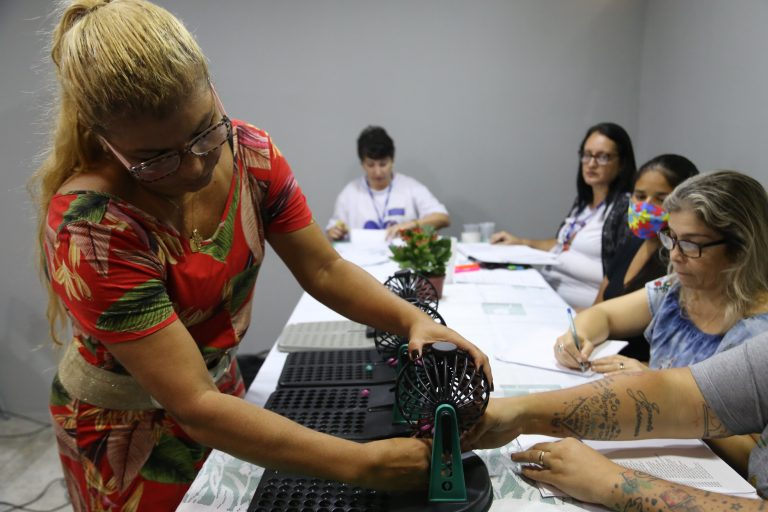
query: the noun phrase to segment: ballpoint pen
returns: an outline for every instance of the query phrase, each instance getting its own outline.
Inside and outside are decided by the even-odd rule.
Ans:
[[[580,353],[581,349],[573,317],[571,308],[568,306],[567,310],[570,326],[576,348]],[[581,371],[584,372],[586,371],[588,367],[586,363],[580,361],[579,366]]]

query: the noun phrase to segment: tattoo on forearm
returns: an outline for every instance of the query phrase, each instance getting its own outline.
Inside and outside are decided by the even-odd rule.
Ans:
[[[731,434],[716,415],[712,409],[705,403],[702,404],[703,409],[704,427],[702,438],[717,438],[730,436]]]
[[[659,495],[661,499],[670,510],[694,512],[699,512],[701,509],[695,497],[682,488],[672,488],[664,491]]]
[[[628,499],[626,502],[614,508],[618,511],[623,512],[655,512],[650,507],[646,507],[643,502],[643,498],[638,497],[636,498]]]
[[[609,440],[616,439],[621,432],[620,426],[617,417],[620,401],[614,390],[602,381],[591,384],[598,392],[588,397],[580,397],[570,402],[566,402],[563,413],[556,413],[551,424],[557,431],[564,430],[579,438],[602,440]]]
[[[657,512],[658,499],[645,498],[641,496],[631,496],[643,492],[641,491],[652,489],[653,482],[658,479],[646,473],[639,471],[629,469],[620,474],[624,482],[617,484],[613,487],[618,491],[621,498],[620,502],[615,504],[613,509],[622,512]]]
[[[647,416],[645,422],[645,431],[649,432],[653,431],[653,418],[654,412],[660,415],[660,408],[656,402],[650,402],[642,390],[637,390],[627,389],[627,393],[635,402],[636,420],[634,434],[635,438],[639,436],[644,414]]]
[[[614,495],[617,501],[612,504],[612,508],[618,512],[665,512],[669,511],[680,512],[726,511],[739,512],[743,509],[762,511],[765,504],[764,500],[755,500],[702,491],[672,483],[640,471],[627,469],[620,474],[622,482],[614,484]]]

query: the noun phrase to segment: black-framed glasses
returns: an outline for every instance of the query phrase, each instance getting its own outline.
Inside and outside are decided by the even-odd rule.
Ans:
[[[579,151],[580,160],[583,164],[587,164],[594,158],[596,162],[600,165],[605,165],[611,162],[617,155],[610,153],[598,153],[594,154],[590,152],[584,151]]]
[[[225,112],[222,104],[212,84],[211,89],[216,104],[222,115],[221,120],[211,126],[188,142],[183,149],[169,151],[145,161],[136,164],[132,164],[104,138],[100,136],[101,140],[136,179],[146,182],[151,182],[159,180],[177,171],[185,154],[190,153],[199,157],[205,157],[225,143],[232,135],[232,124]]]
[[[682,254],[689,258],[701,258],[702,249],[727,243],[726,239],[700,244],[685,240],[679,240],[671,235],[667,229],[659,231],[658,236],[663,247],[670,252],[677,246]]]

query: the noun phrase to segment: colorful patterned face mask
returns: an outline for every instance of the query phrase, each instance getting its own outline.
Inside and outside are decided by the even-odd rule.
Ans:
[[[647,202],[636,203],[631,201],[628,210],[628,225],[633,234],[637,237],[643,239],[648,239],[656,237],[658,232],[667,226],[669,214],[660,207]]]

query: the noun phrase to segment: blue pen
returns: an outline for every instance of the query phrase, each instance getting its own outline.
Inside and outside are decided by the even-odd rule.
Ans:
[[[571,331],[573,336],[576,348],[580,352],[581,348],[580,347],[579,340],[575,326],[571,308],[568,306],[567,310],[570,326]],[[582,372],[586,371],[588,367],[585,362],[580,362],[579,365]]]

